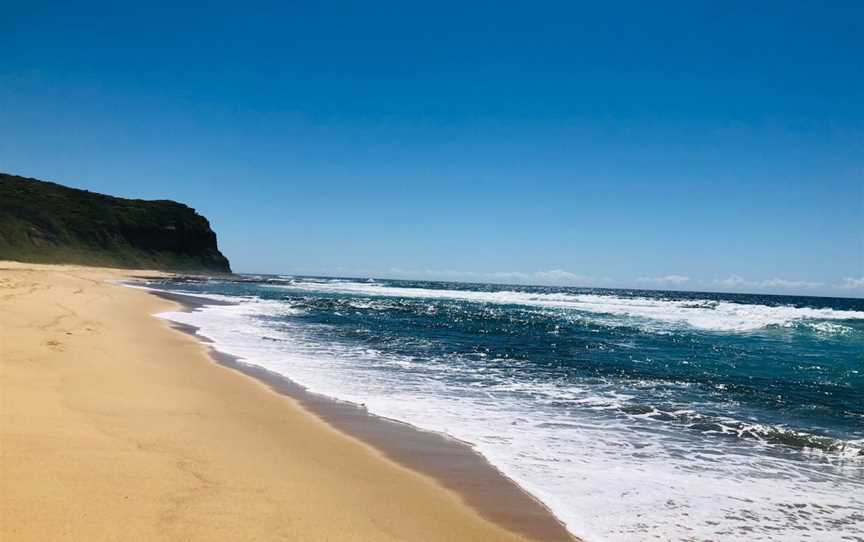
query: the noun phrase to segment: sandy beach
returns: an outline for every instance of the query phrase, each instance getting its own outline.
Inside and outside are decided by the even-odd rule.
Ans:
[[[371,446],[337,430],[264,383],[212,361],[205,345],[151,315],[178,307],[175,302],[112,283],[135,272],[67,266],[45,266],[0,262],[0,540],[109,540],[522,540],[526,539],[490,521],[437,481],[392,461]]]

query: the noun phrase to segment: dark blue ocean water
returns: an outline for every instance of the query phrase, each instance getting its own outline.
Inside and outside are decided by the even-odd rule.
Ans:
[[[757,540],[864,540],[864,300],[778,296],[511,286],[387,280],[260,276],[238,276],[236,280],[173,280],[150,286],[231,300],[240,303],[165,316],[197,326],[223,350],[287,376],[317,392],[367,405],[369,411],[472,442],[492,463],[546,503],[576,533],[590,540],[722,540],[745,536]]]

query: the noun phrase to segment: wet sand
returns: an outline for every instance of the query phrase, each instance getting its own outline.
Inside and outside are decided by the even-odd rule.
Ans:
[[[307,391],[304,387],[277,373],[243,362],[234,357],[210,348],[210,355],[217,362],[260,380],[278,392],[292,397],[307,409],[332,426],[373,446],[398,463],[432,477],[447,488],[453,490],[481,514],[496,523],[534,540],[553,541],[573,541],[572,537],[547,508],[489,463],[466,443],[435,433],[421,430],[411,425],[373,415],[360,405],[340,401]],[[210,305],[223,305],[227,302],[169,292],[153,291],[154,295],[180,303],[186,312]],[[205,342],[210,341],[197,333],[195,326],[173,322],[172,326]]]

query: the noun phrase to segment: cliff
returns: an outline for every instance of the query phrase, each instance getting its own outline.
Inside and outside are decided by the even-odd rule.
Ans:
[[[218,249],[216,235],[205,218],[184,204],[167,200],[152,201],[120,198],[67,187],[53,183],[0,173],[0,259],[45,263],[67,263],[116,267],[211,272],[230,272],[230,263]]]

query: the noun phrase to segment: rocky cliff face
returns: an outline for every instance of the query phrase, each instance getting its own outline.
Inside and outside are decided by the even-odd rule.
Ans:
[[[53,183],[0,173],[0,259],[47,263],[69,263],[134,268],[212,272],[230,272],[230,263],[218,249],[216,236],[206,219],[184,204],[166,200],[149,201],[119,198],[66,187]]]

